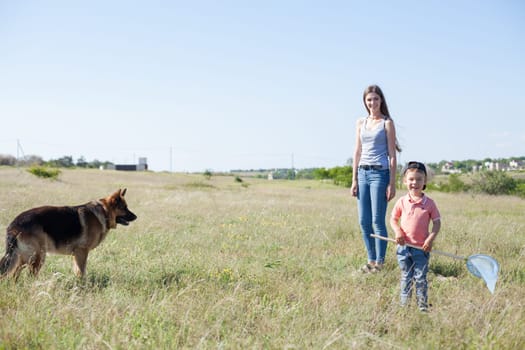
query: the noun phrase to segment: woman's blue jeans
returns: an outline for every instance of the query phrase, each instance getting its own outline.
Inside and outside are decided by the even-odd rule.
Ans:
[[[388,169],[380,170],[369,169],[371,170],[358,169],[358,195],[357,193],[359,220],[361,229],[368,256],[368,262],[375,262],[379,264],[383,264],[385,259],[387,245],[386,241],[370,237],[373,233],[384,237],[388,236],[385,219],[388,202],[387,203],[386,190],[390,180],[390,173]]]

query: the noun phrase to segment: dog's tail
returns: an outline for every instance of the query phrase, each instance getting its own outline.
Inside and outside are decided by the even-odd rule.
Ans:
[[[13,235],[8,233],[6,240],[6,250],[5,255],[1,258],[0,263],[0,276],[2,277],[5,275],[9,274],[16,265],[17,259],[18,259],[18,255],[17,251],[18,245],[17,237]]]

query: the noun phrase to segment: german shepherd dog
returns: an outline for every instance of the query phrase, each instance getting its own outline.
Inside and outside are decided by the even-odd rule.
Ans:
[[[31,275],[36,276],[45,262],[46,253],[72,255],[74,262],[74,270],[77,276],[85,277],[87,259],[89,252],[100,244],[105,238],[109,230],[117,227],[117,224],[127,225],[138,217],[128,209],[124,196],[127,189],[120,190],[102,199],[75,206],[46,206],[30,209],[18,215],[8,227],[6,237],[6,251],[0,262],[0,278],[8,276],[17,279],[22,269],[27,265]]]

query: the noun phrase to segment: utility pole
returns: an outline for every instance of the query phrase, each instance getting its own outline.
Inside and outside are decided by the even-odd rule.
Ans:
[[[25,157],[25,155],[21,144],[18,138],[17,141],[17,158],[16,156],[17,162],[17,166],[19,165],[20,159],[20,155],[21,153],[22,157]]]
[[[295,171],[294,158],[294,154],[293,152],[291,156],[292,164],[292,168],[290,173],[289,174],[291,175],[291,179],[294,180],[295,178],[295,174],[296,176]]]

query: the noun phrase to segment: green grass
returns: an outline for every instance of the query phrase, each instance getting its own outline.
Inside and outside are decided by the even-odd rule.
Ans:
[[[467,256],[478,253],[490,254],[499,261],[502,269],[494,295],[457,260],[435,255],[431,258],[429,295],[432,311],[422,315],[414,308],[398,308],[399,276],[393,245],[389,245],[386,266],[380,274],[364,275],[358,272],[366,257],[357,221],[356,203],[347,189],[315,181],[268,181],[260,179],[245,179],[240,184],[230,176],[214,176],[207,180],[198,175],[80,170],[64,170],[56,182],[35,177],[23,170],[0,168],[0,227],[3,231],[20,211],[39,205],[79,204],[103,197],[119,188],[128,188],[126,196],[129,206],[138,216],[137,221],[112,231],[104,242],[90,254],[86,281],[77,280],[72,273],[71,258],[66,256],[49,256],[39,276],[32,280],[25,270],[17,284],[7,280],[0,281],[0,348],[55,349],[247,349],[386,349],[516,349],[525,347],[525,321],[523,301],[525,297],[525,200],[514,197],[476,196],[461,194],[429,193],[439,205],[443,219],[442,231],[435,244],[436,249]]]

